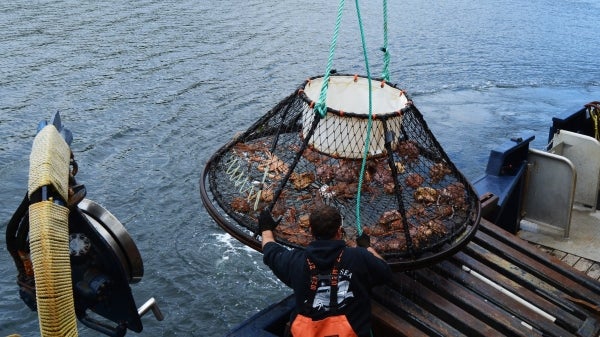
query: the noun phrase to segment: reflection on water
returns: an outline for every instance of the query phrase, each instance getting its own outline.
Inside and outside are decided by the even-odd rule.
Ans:
[[[5,2],[0,5],[0,133],[4,141],[0,146],[1,218],[2,229],[26,192],[28,158],[37,122],[60,110],[66,125],[74,132],[73,150],[80,165],[78,180],[87,186],[88,197],[102,204],[123,222],[138,245],[144,260],[145,277],[132,287],[138,305],[154,295],[166,317],[162,323],[145,316],[143,336],[219,336],[252,313],[289,293],[262,264],[261,255],[244,247],[221,230],[202,208],[197,187],[201,170],[212,153],[298,87],[307,78],[324,72],[338,4],[332,0],[306,4],[290,1],[155,1],[82,3],[70,0],[46,0],[23,3]],[[391,80],[407,90],[441,144],[470,180],[482,175],[489,151],[497,143],[522,132],[535,134],[534,146],[540,148],[545,144],[551,116],[600,98],[600,62],[596,52],[600,43],[595,21],[585,19],[600,9],[596,1],[519,1],[428,3],[414,0],[390,3]],[[26,336],[39,336],[37,318],[18,298],[15,269],[7,252],[0,254],[0,325],[0,336],[16,333]],[[353,3],[347,3],[333,66],[340,72],[365,74]],[[375,75],[382,71],[380,2],[362,3],[371,69]],[[94,336],[98,333],[81,326],[80,336]]]

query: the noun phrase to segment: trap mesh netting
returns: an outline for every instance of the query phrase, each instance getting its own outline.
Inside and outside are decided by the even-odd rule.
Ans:
[[[369,80],[364,77],[348,75],[329,76],[326,113],[323,117],[315,108],[323,82],[323,77],[315,77],[304,82],[297,91],[283,100],[245,131],[215,153],[207,165],[201,183],[202,199],[210,214],[226,230],[244,243],[259,249],[257,216],[262,209],[269,208],[275,218],[282,217],[275,231],[276,241],[291,247],[305,247],[312,239],[308,222],[310,212],[324,203],[339,208],[344,220],[345,239],[349,246],[354,246],[356,237],[362,232],[370,234],[372,246],[392,265],[413,266],[453,253],[469,240],[479,223],[480,209],[478,197],[469,183],[451,162],[427,126],[421,114],[403,91],[384,81],[371,83],[372,106],[369,111]]]

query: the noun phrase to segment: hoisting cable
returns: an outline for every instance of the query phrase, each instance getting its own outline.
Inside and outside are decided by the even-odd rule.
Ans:
[[[327,111],[326,100],[330,74],[332,69],[334,55],[340,28],[341,24],[341,20],[343,15],[343,11],[345,0],[340,0],[339,4],[338,9],[335,26],[329,53],[328,61],[324,75],[323,84],[321,88],[320,95],[318,101],[315,105],[314,111],[319,114],[321,118],[325,118]]]
[[[372,125],[372,83],[363,24],[360,10],[359,1],[355,0],[357,16],[360,32],[368,83],[368,89],[369,109],[365,143],[358,183],[357,199],[356,204],[356,225],[358,236],[362,234],[362,230],[360,212],[361,192],[369,149],[370,140]],[[326,118],[327,109],[326,102],[329,79],[331,72],[342,17],[345,0],[340,0],[328,60],[318,101],[315,105],[314,111],[322,118]],[[384,45],[382,49],[384,53],[384,61],[383,80],[389,81],[389,60],[390,58],[388,49],[387,26],[387,1],[384,0],[383,6],[384,18]]]
[[[360,214],[361,192],[369,149],[370,138],[372,125],[372,94],[371,77],[367,52],[363,26],[359,5],[359,0],[355,0],[356,10],[360,31],[366,70],[368,82],[369,111],[364,150],[358,184],[356,207],[356,222],[357,234],[358,236],[362,235],[362,230]]]
[[[388,47],[388,23],[387,0],[383,0],[383,23],[384,43],[382,49],[384,54],[383,61],[383,67],[382,76],[383,80],[389,82],[390,80],[389,66],[390,60],[390,55]]]

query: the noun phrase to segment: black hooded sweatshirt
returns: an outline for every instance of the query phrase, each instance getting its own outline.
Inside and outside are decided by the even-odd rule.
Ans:
[[[292,321],[305,306],[305,302],[309,296],[310,279],[311,275],[308,268],[307,257],[316,265],[321,274],[329,275],[341,250],[344,250],[340,264],[339,271],[338,300],[338,314],[344,314],[358,336],[370,336],[371,321],[370,288],[390,281],[392,276],[391,270],[388,264],[361,247],[354,248],[346,247],[344,240],[315,240],[308,245],[305,250],[295,249],[290,250],[274,242],[267,243],[263,250],[263,261],[281,281],[294,290],[296,302],[296,309],[291,318]],[[325,317],[329,314],[329,292],[324,292],[316,297],[309,316],[316,320]]]

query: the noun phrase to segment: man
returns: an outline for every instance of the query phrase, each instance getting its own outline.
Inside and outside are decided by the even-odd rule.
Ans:
[[[292,316],[291,332],[294,337],[313,336],[349,336],[367,337],[371,336],[371,310],[369,294],[372,287],[386,282],[391,279],[392,275],[389,265],[382,258],[370,245],[370,239],[365,233],[357,239],[357,248],[348,248],[342,238],[342,217],[337,209],[326,205],[314,211],[309,218],[310,227],[314,240],[304,250],[298,249],[289,250],[275,242],[273,232],[279,222],[274,220],[270,213],[265,210],[260,213],[258,224],[262,235],[263,261],[281,281],[294,290],[296,301],[296,309]]]

